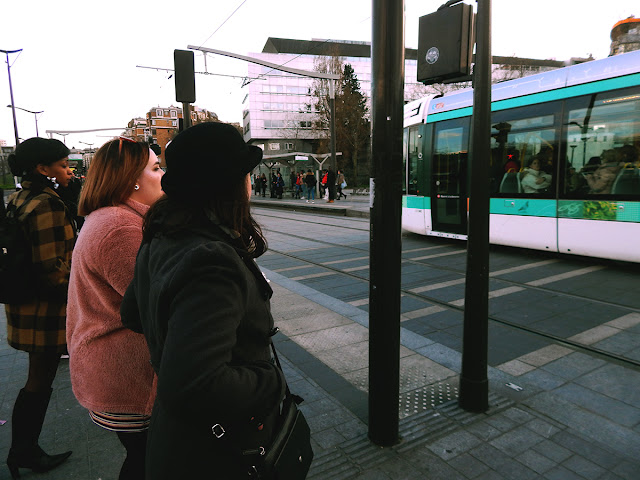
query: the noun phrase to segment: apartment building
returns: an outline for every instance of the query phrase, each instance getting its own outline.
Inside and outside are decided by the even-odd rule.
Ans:
[[[172,106],[166,107],[159,106],[151,108],[145,115],[145,117],[138,117],[131,119],[128,123],[125,135],[140,141],[146,141],[152,144],[158,144],[161,148],[161,159],[164,159],[164,151],[167,144],[179,131],[181,119],[183,118],[183,112],[182,107]],[[210,121],[219,121],[217,114],[211,111],[192,105],[191,108],[191,118],[192,124],[200,123]]]

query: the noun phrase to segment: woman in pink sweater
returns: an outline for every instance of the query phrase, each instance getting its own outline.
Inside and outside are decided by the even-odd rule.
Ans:
[[[144,336],[123,327],[120,317],[120,306],[125,291],[133,276],[136,255],[141,242],[143,217],[148,209],[162,194],[160,181],[163,174],[157,157],[146,144],[120,137],[105,144],[97,152],[91,164],[79,201],[79,214],[86,217],[73,254],[68,297],[67,320],[67,342],[70,359],[70,369],[73,391],[80,404],[89,410],[92,420],[100,426],[116,432],[127,453],[119,479],[143,479],[147,430],[155,397],[155,376],[151,365],[149,352]]]

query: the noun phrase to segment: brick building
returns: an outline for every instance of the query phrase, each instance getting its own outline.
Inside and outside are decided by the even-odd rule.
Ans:
[[[154,107],[149,110],[144,117],[138,117],[134,118],[129,121],[125,135],[140,141],[146,141],[152,144],[158,144],[161,148],[161,159],[164,160],[164,151],[167,144],[179,131],[180,121],[183,117],[182,107],[177,107],[172,105],[168,107]],[[191,118],[192,124],[200,123],[210,121],[219,121],[217,114],[211,111],[192,105],[191,108]]]

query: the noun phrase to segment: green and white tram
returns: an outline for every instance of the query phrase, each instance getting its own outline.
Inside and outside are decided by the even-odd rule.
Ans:
[[[497,84],[492,87],[492,131],[490,165],[488,175],[491,190],[490,209],[490,242],[498,244],[636,262],[640,262],[640,50]],[[402,225],[405,230],[420,234],[466,239],[469,181],[482,181],[469,178],[469,150],[473,91],[469,89],[437,97],[429,97],[406,104],[404,112],[404,148],[405,176]]]

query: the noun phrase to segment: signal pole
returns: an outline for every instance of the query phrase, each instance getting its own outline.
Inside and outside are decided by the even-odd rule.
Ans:
[[[370,230],[369,389],[369,437],[374,444],[381,446],[390,446],[398,442],[399,419],[398,414],[400,350],[401,221],[402,181],[402,147],[404,72],[404,0],[373,0],[372,11],[372,177],[370,181],[370,193],[372,201]]]
[[[12,109],[14,129],[15,138],[15,142],[16,148],[20,142],[19,141],[16,116],[15,111],[13,94],[11,78],[11,73],[10,68],[11,68],[9,60],[9,54],[17,53],[22,51],[22,48],[17,50],[9,50],[11,51],[4,50],[0,50],[0,52],[5,53],[7,65],[11,104]]]
[[[489,261],[489,166],[491,123],[490,111],[491,99],[491,0],[477,0],[478,6],[476,21],[477,32],[476,57],[473,79],[473,88],[472,145],[471,151],[469,211],[463,342],[459,404],[463,409],[474,412],[485,412],[488,408],[488,378],[487,374],[488,354],[488,283]]]

